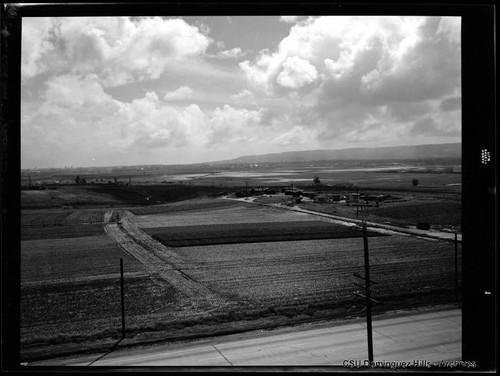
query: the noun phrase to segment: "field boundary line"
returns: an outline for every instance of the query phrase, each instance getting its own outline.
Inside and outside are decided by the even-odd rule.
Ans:
[[[138,260],[150,274],[152,280],[159,283],[165,281],[169,283],[185,295],[194,299],[193,304],[195,308],[200,308],[204,307],[211,309],[215,307],[219,308],[229,303],[221,297],[202,284],[194,280],[182,271],[182,261],[178,254],[175,261],[161,256],[160,251],[164,251],[162,245],[158,243],[157,247],[152,247],[153,238],[146,243],[141,238],[149,235],[138,236],[140,230],[135,228],[125,217],[121,224],[109,224],[105,226],[106,233],[128,254]],[[210,307],[206,307],[204,302],[208,302]]]

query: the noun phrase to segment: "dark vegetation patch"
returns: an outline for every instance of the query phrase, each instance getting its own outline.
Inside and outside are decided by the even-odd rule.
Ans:
[[[136,215],[164,214],[173,212],[194,211],[207,210],[240,206],[241,203],[232,201],[224,200],[219,200],[215,201],[211,201],[193,202],[179,202],[168,205],[160,205],[144,207],[132,208],[131,211]]]
[[[142,265],[128,255],[111,239],[107,235],[102,233],[102,235],[66,238],[27,240],[21,242],[21,281],[44,281],[58,279],[97,276],[112,273],[119,273],[120,269],[119,259],[124,258],[124,271],[144,271]]]
[[[366,220],[380,223],[387,222],[391,222],[391,224],[403,226],[415,226],[419,223],[429,223],[433,228],[444,226],[454,226],[460,229],[461,223],[461,202],[458,200],[430,199],[426,201],[412,202],[407,202],[402,199],[396,202],[392,201],[382,202],[379,207],[373,206],[366,207]],[[355,203],[348,206],[344,204],[321,204],[308,202],[298,205],[302,208],[322,213],[358,219],[361,219],[361,209],[357,215],[358,210]]]
[[[125,204],[134,205],[152,205],[160,203],[165,203],[185,200],[198,197],[202,195],[212,193],[212,187],[185,184],[169,185],[115,185],[112,184],[108,185],[98,185],[85,187],[85,189],[91,190],[98,193],[109,195]]]
[[[398,220],[410,221],[414,224],[421,222],[426,222],[432,224],[461,226],[461,203],[452,201],[448,202],[441,201],[443,202],[433,202],[413,204],[411,203],[396,205],[389,207],[380,207],[375,209],[371,209],[372,214],[383,217],[392,218]]]
[[[351,238],[362,237],[361,229],[319,221],[300,221],[298,222],[281,222],[261,223],[227,224],[147,228],[143,230],[165,245],[173,247],[225,244],[266,242],[324,239]],[[383,234],[367,231],[368,236],[385,236]]]
[[[75,210],[30,210],[28,211],[21,211],[21,226],[50,226],[61,225],[65,224],[66,218],[72,214]]]
[[[104,234],[104,230],[103,225],[99,224],[91,225],[93,224],[87,224],[85,225],[55,226],[45,227],[33,227],[29,226],[21,227],[21,240],[34,240],[49,239],[70,238],[85,237]]]

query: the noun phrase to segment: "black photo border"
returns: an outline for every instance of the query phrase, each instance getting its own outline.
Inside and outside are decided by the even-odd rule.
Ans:
[[[472,371],[496,369],[497,339],[496,333],[497,301],[496,281],[497,263],[496,215],[497,211],[496,190],[496,44],[495,25],[496,9],[493,4],[466,5],[449,3],[430,4],[378,3],[300,2],[263,1],[243,2],[220,1],[216,2],[172,2],[104,3],[92,2],[80,4],[1,5],[1,63],[2,67],[1,124],[1,237],[2,297],[1,325],[2,333],[1,363],[2,371],[19,371],[20,325],[20,186],[21,94],[21,43],[22,19],[28,17],[71,16],[128,16],[265,15],[396,15],[459,16],[462,20],[462,189],[463,289],[462,360],[475,361],[478,367]],[[485,164],[481,158],[483,152],[489,152],[492,160]]]

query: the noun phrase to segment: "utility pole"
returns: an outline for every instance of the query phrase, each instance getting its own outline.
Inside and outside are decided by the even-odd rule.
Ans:
[[[455,293],[457,302],[460,304],[459,296],[458,279],[458,247],[457,232],[455,232],[454,242],[454,246],[455,254],[454,252],[455,260]]]
[[[357,188],[356,193],[356,208],[357,206],[356,214],[356,218],[358,218],[359,210],[359,191]]]
[[[125,337],[125,315],[124,296],[124,284],[123,265],[123,258],[120,258],[120,273],[121,279],[120,277],[121,283],[121,305],[122,325],[122,339],[126,338]]]
[[[367,330],[368,358],[371,363],[373,360],[373,346],[372,323],[372,319],[371,302],[380,303],[380,302],[376,300],[371,298],[371,283],[378,283],[370,280],[369,255],[366,222],[363,215],[363,221],[362,232],[363,236],[364,256],[364,265],[365,273],[364,277],[354,273],[354,276],[364,280],[365,282],[364,286],[365,291],[365,295],[355,293],[355,295],[359,296],[365,299],[366,308]],[[359,285],[355,283],[358,287],[363,287]]]
[[[366,229],[366,223],[363,223],[363,234],[364,252],[365,274],[366,298],[367,327],[368,349],[368,353],[369,361],[372,362],[373,360],[373,349],[372,326],[371,301],[370,281],[369,262],[368,242],[367,238]]]

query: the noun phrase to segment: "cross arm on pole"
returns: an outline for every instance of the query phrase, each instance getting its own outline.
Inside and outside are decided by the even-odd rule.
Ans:
[[[356,295],[365,299],[366,299],[366,296],[362,294],[358,293],[355,292],[354,295]],[[370,301],[372,301],[378,304],[382,304],[381,302],[375,299],[371,298],[370,297]]]
[[[354,276],[361,279],[366,280],[366,278],[356,273],[353,273]],[[379,282],[374,281],[370,279],[370,281],[369,279],[370,283],[378,284]]]

